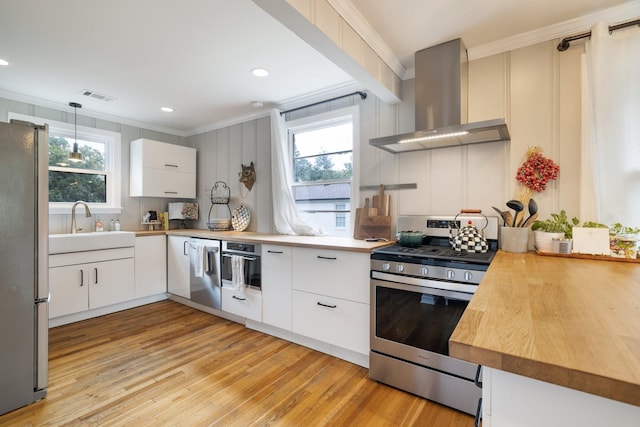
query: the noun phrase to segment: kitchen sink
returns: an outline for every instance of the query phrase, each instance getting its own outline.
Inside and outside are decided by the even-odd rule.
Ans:
[[[131,247],[135,245],[135,233],[124,231],[111,231],[109,232],[93,232],[70,234],[53,234],[49,235],[49,254],[56,254],[97,250],[126,247]]]

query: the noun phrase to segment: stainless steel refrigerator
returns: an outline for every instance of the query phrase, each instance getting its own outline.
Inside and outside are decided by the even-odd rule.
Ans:
[[[9,123],[0,122],[0,415],[36,401],[45,397],[48,378],[48,208],[48,136],[46,127],[17,121]]]

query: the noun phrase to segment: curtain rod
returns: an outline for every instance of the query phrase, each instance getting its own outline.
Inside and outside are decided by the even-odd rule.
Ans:
[[[563,51],[567,50],[570,46],[570,42],[573,41],[585,38],[590,38],[591,34],[591,31],[564,38],[558,45],[557,48],[558,51]],[[610,33],[616,30],[636,25],[640,26],[640,19],[630,21],[608,27]]]
[[[355,95],[359,95],[363,100],[367,98],[367,94],[361,91],[357,91],[352,93],[344,95],[321,101],[307,105],[281,112],[280,114],[283,115],[287,113],[288,113],[300,110],[306,108],[314,106],[333,101],[347,97]]]

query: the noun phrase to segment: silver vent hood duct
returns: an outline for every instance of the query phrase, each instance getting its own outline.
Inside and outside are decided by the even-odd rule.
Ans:
[[[510,136],[504,119],[498,119],[472,123],[467,123],[467,52],[460,38],[415,53],[415,121],[416,131],[399,135],[370,139],[370,144],[390,152],[395,153],[509,140]]]

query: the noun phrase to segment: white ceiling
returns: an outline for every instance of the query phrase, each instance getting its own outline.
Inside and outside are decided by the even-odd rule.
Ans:
[[[69,101],[80,102],[84,107],[78,114],[118,118],[124,123],[134,123],[155,129],[186,135],[198,130],[256,113],[251,101],[262,101],[265,107],[289,107],[323,96],[362,88],[356,81],[249,0],[55,0],[0,0],[0,57],[10,62],[10,66],[0,67],[0,96],[42,104],[70,112]],[[404,68],[412,68],[414,51],[461,36],[468,48],[474,48],[623,4],[629,4],[628,0],[540,0],[526,2],[507,0],[328,0],[341,10],[340,5],[354,12],[348,20],[359,19],[373,45],[380,46],[382,58],[401,63]],[[109,103],[80,95],[84,89],[115,98]],[[260,80],[249,73],[253,67],[265,67],[271,74]],[[173,106],[174,113],[160,112],[162,106]]]

